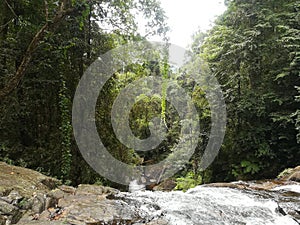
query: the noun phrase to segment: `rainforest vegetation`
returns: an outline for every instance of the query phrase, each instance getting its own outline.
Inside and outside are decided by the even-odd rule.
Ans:
[[[142,139],[149,136],[149,122],[153,117],[160,116],[168,128],[167,138],[155,150],[142,153],[127,148],[117,140],[112,129],[110,113],[115,98],[126,85],[139,78],[149,76],[172,76],[190,94],[197,109],[201,125],[201,133],[196,150],[189,163],[174,176],[179,189],[207,182],[258,179],[273,177],[285,168],[299,165],[300,150],[300,2],[296,0],[226,0],[227,10],[217,18],[212,29],[206,32],[195,31],[190,47],[191,57],[182,68],[174,69],[162,59],[156,61],[137,63],[127,66],[111,77],[100,92],[96,109],[96,122],[101,139],[112,155],[123,162],[133,165],[149,165],[160,161],[171,153],[171,149],[179,137],[180,127],[176,111],[168,101],[158,96],[149,97],[145,96],[132,108],[130,116],[130,125],[135,136]],[[117,186],[97,173],[83,160],[74,138],[72,127],[72,102],[78,82],[88,67],[102,54],[121,45],[135,41],[146,40],[148,36],[158,35],[168,42],[168,26],[165,21],[165,13],[157,0],[44,0],[0,0],[0,160],[16,165],[30,168],[63,180],[67,184],[96,183]],[[218,155],[212,164],[203,171],[198,165],[208,140],[210,131],[210,108],[203,90],[195,84],[189,73],[190,69],[200,60],[202,67],[201,72],[203,76],[211,75],[216,77],[222,89],[227,109],[227,121],[226,134]],[[144,18],[146,35],[140,33],[138,27],[139,18]]]

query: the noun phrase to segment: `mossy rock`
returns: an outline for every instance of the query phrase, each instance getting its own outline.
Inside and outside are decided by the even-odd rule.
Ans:
[[[16,190],[20,195],[26,198],[30,198],[36,193],[46,193],[51,190],[60,185],[60,181],[56,179],[48,177],[38,172],[25,168],[9,165],[3,162],[0,162],[0,196],[7,196],[12,190]]]

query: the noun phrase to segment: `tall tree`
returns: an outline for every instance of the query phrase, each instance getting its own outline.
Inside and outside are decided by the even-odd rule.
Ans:
[[[294,0],[282,1],[273,0],[269,1],[255,0],[251,1],[234,0],[227,1],[228,9],[224,14],[219,17],[214,28],[210,31],[199,56],[208,61],[212,71],[222,85],[226,100],[228,111],[228,125],[226,139],[218,160],[213,167],[215,171],[215,179],[251,178],[256,177],[273,176],[285,166],[295,166],[299,157],[299,146],[296,141],[295,118],[295,113],[299,108],[299,103],[294,100],[297,94],[295,87],[299,85],[299,49],[300,45],[299,32],[299,1]]]

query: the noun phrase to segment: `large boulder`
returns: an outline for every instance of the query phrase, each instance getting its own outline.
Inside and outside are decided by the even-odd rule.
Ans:
[[[17,223],[25,212],[30,209],[37,213],[39,213],[45,210],[47,206],[46,204],[47,198],[45,197],[46,193],[52,189],[57,187],[60,183],[57,179],[51,178],[32,170],[15,166],[9,165],[3,162],[0,162],[0,225],[5,224],[13,224]]]
[[[29,169],[13,166],[0,161],[0,225],[20,224],[21,225],[57,225],[68,224],[77,225],[122,224],[129,224],[142,225],[146,224],[153,225],[161,225],[168,224],[164,221],[156,218],[148,218],[146,213],[138,207],[123,200],[122,193],[115,189],[108,187],[94,185],[80,184],[77,188],[60,184],[58,180],[51,178]]]
[[[279,179],[282,180],[287,181],[291,181],[300,182],[300,166],[298,166],[294,168],[289,168],[284,170],[279,176]]]
[[[135,206],[130,204],[123,200],[118,190],[108,187],[94,185],[80,184],[77,189],[66,186],[61,186],[54,190],[50,191],[47,195],[52,197],[56,202],[55,206],[51,207],[39,214],[28,213],[22,217],[18,224],[32,225],[36,224],[35,220],[39,221],[42,224],[51,225],[49,220],[53,222],[76,225],[83,225],[90,224],[88,225],[109,224],[132,224],[141,225],[145,224],[144,221],[151,222],[151,219],[143,217],[144,212],[140,212],[141,210]],[[155,224],[160,225],[167,224],[157,220],[157,223],[152,223]]]
[[[51,178],[32,170],[20,167],[9,165],[3,162],[0,162],[0,196],[7,196],[12,190],[16,191],[23,197],[28,198],[32,197],[35,193],[45,193],[57,187],[61,183],[57,179]]]

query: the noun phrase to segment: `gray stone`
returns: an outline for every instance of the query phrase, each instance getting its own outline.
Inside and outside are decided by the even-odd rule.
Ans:
[[[61,221],[31,221],[29,222],[23,223],[20,225],[67,225],[69,224]]]
[[[78,195],[65,199],[61,199],[62,202],[59,202],[59,207],[63,207],[65,211],[65,218],[62,218],[62,220],[66,219],[66,221],[72,224],[99,223],[104,221],[104,223],[120,222],[133,221],[139,219],[139,218],[134,210],[124,202],[107,200],[102,196],[90,195],[86,196],[82,195]]]
[[[58,189],[59,189],[66,193],[73,194],[74,194],[76,190],[77,189],[71,186],[63,185],[59,186]]]
[[[56,199],[58,201],[60,199],[65,197],[69,195],[69,194],[59,189],[54,189],[56,190],[51,190],[51,191],[47,193],[47,196],[51,198]]]
[[[166,221],[162,219],[159,219],[155,220],[145,224],[146,225],[169,225],[169,222]]]
[[[40,194],[41,193],[37,194],[37,195],[33,197],[33,202],[31,210],[36,213],[40,213],[44,211],[45,209],[46,202],[46,198],[44,194]]]
[[[20,196],[27,198],[31,198],[36,192],[45,193],[49,191],[61,183],[56,179],[42,175],[42,174],[32,170],[20,167],[9,165],[3,162],[0,162],[0,196],[8,196],[11,191],[13,190],[18,192]]]
[[[6,202],[7,201],[1,201],[0,199],[0,214],[3,215],[13,215],[17,210],[18,212],[18,208],[14,206],[13,205]]]
[[[102,195],[104,192],[104,188],[103,186],[91,185],[84,184],[80,184],[76,190],[75,195]]]
[[[4,201],[0,200],[0,224],[8,224],[10,223],[6,221],[11,221],[11,223],[15,223],[21,218],[22,214],[22,212],[15,206]]]
[[[5,201],[10,204],[14,204],[14,205],[21,201],[23,198],[19,193],[18,191],[12,190],[9,194],[8,196],[0,197],[0,199],[1,199]]]

